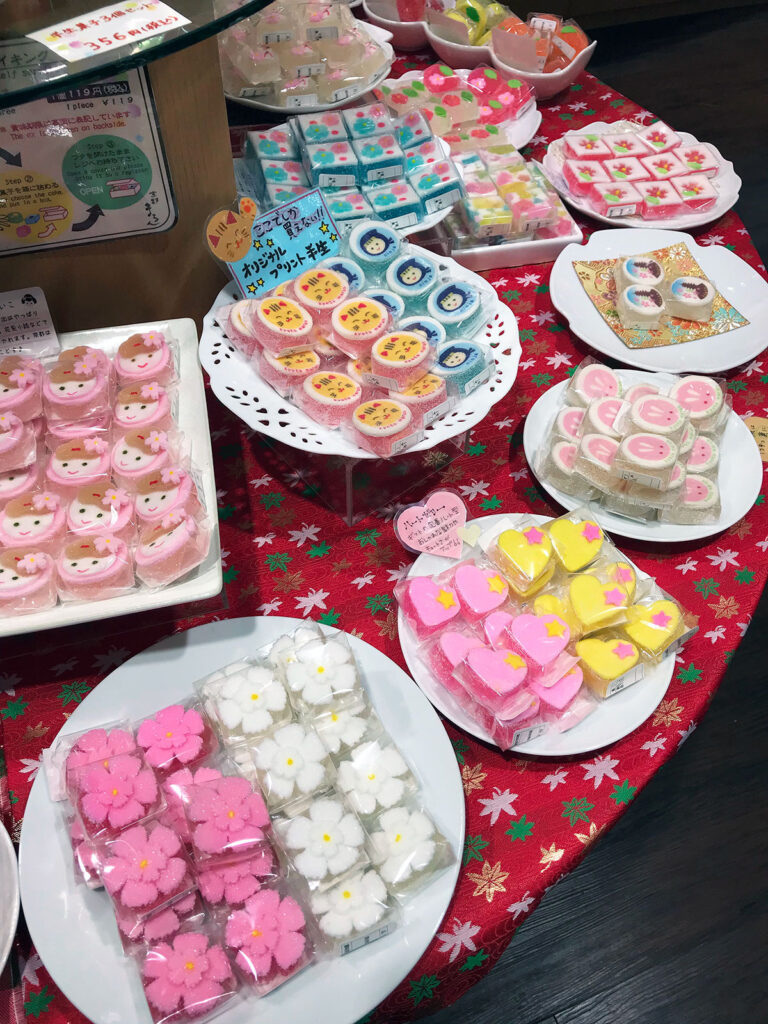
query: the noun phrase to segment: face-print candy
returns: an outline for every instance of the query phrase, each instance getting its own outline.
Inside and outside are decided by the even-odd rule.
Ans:
[[[98,434],[73,440],[60,445],[52,453],[47,464],[45,476],[46,486],[65,495],[73,496],[81,486],[108,479],[110,464],[110,451],[108,442]]]
[[[619,294],[616,305],[616,309],[623,327],[628,328],[634,327],[649,330],[657,329],[660,324],[661,318],[666,312],[665,302],[660,291],[656,288],[631,286],[626,288]]]
[[[567,391],[567,401],[580,406],[588,406],[594,399],[604,397],[619,397],[621,393],[621,384],[615,372],[602,364],[594,362],[588,362],[578,367],[570,382]]]
[[[130,492],[134,491],[139,480],[149,473],[157,473],[170,462],[170,440],[165,431],[139,429],[130,431],[117,438],[112,448],[111,457],[111,467],[117,484]]]
[[[156,381],[161,384],[167,384],[175,375],[173,354],[168,340],[162,331],[151,330],[130,337],[119,346],[114,363],[119,380],[124,384],[132,384],[142,381]]]
[[[343,373],[333,371],[322,371],[305,378],[301,385],[294,393],[293,400],[310,418],[329,427],[338,427],[359,403],[362,397],[362,387],[350,377]]]
[[[106,536],[89,536],[76,539],[66,544],[56,561],[59,593],[63,600],[105,600],[123,593],[134,585],[133,561],[125,543],[117,538]]]
[[[711,318],[713,304],[716,296],[716,292],[710,281],[704,278],[692,276],[685,276],[674,279],[670,285],[667,300],[667,307],[670,315],[685,320],[700,322],[706,322]]]
[[[359,358],[367,356],[370,352],[372,344],[386,332],[390,323],[390,317],[385,305],[366,295],[344,301],[332,311],[330,340],[339,349],[350,357]]]
[[[662,510],[660,517],[663,521],[669,521],[686,524],[696,524],[717,522],[721,512],[721,506],[718,486],[714,481],[703,475],[692,473],[688,473],[684,481],[679,505],[669,510]]]
[[[615,397],[604,397],[596,399],[591,402],[587,411],[585,424],[582,428],[583,432],[589,431],[615,438],[621,435],[623,418],[630,405],[627,402]]]
[[[24,468],[14,469],[0,473],[0,508],[6,505],[8,501],[34,489],[39,479],[41,468],[36,461]]]
[[[24,422],[13,412],[0,413],[0,474],[31,465],[35,458],[37,441],[34,425],[35,421]]]
[[[54,561],[50,554],[38,550],[34,544],[6,548],[0,552],[0,612],[7,615],[13,615],[50,608],[55,605],[57,596],[54,566]]]
[[[607,184],[612,180],[599,162],[590,159],[566,160],[563,166],[563,175],[573,196],[583,197],[588,195],[593,184]]]
[[[0,413],[12,412],[22,420],[29,420],[40,416],[42,409],[42,382],[44,374],[41,363],[35,359],[13,355],[0,359]]]
[[[580,440],[574,464],[574,468],[581,476],[602,489],[608,489],[612,478],[612,468],[619,445],[618,439],[600,433],[584,433]]]
[[[420,430],[442,416],[453,407],[453,402],[448,395],[445,382],[442,378],[432,373],[428,373],[402,392],[396,391],[389,391],[389,397],[405,405],[410,410],[414,429]]]
[[[134,507],[133,499],[127,492],[108,481],[81,487],[66,506],[66,526],[70,533],[76,535],[108,535],[117,537],[129,544],[133,542],[135,536]]]
[[[136,513],[142,524],[160,522],[169,512],[183,510],[197,517],[202,510],[198,493],[191,474],[178,465],[163,466],[158,473],[148,473],[140,478],[135,487],[134,501]]]
[[[434,351],[424,337],[420,334],[400,331],[386,334],[374,343],[371,352],[371,383],[376,383],[381,387],[401,391],[413,384],[429,370],[434,360]]]
[[[638,432],[629,435],[621,443],[614,462],[615,470],[622,479],[637,481],[656,490],[663,490],[667,487],[678,456],[678,446],[665,437],[650,432]]]
[[[258,360],[258,367],[261,377],[270,384],[282,397],[289,397],[293,391],[306,377],[320,369],[320,357],[316,352],[310,349],[306,349],[280,356],[276,356],[264,350],[260,352]]]
[[[343,276],[327,268],[315,268],[303,273],[292,282],[294,296],[311,315],[315,324],[323,326],[329,322],[332,311],[348,297],[350,289],[348,280]]]
[[[585,409],[576,407],[566,406],[561,409],[556,418],[553,430],[555,435],[568,441],[572,441],[578,438],[582,421],[585,414]]]
[[[0,516],[0,545],[4,547],[25,547],[55,555],[63,545],[66,533],[66,514],[61,498],[57,493],[46,491],[36,491],[27,493],[8,502]]]
[[[410,409],[405,403],[388,397],[380,399],[374,398],[360,405],[353,411],[351,419],[352,436],[360,446],[383,458],[398,454],[417,441],[421,435],[416,429]]]
[[[43,404],[46,416],[53,420],[77,421],[109,411],[109,377],[101,372],[89,359],[84,358],[68,363],[58,363],[52,367],[44,378],[42,388]]]
[[[129,385],[119,390],[113,409],[114,424],[121,430],[129,430],[133,428],[151,428],[167,430],[172,424],[171,408],[168,393],[157,381]]]
[[[694,441],[685,464],[689,472],[701,475],[716,472],[719,460],[719,450],[717,444],[710,438],[700,434]]]
[[[269,296],[257,302],[253,319],[258,341],[266,350],[278,355],[308,347],[309,339],[314,326],[313,316],[300,303],[284,296]]]
[[[639,431],[661,434],[673,440],[677,441],[681,438],[689,417],[682,407],[675,399],[660,395],[652,395],[639,398],[632,404],[629,415],[631,426],[627,428],[632,432]]]
[[[147,585],[153,587],[165,586],[185,575],[205,560],[210,544],[210,530],[204,522],[200,522],[184,510],[168,512],[159,523],[149,524],[140,532],[135,554],[137,576]]]
[[[705,376],[687,376],[678,381],[670,391],[670,397],[676,400],[688,412],[692,425],[699,431],[709,432],[720,426],[723,421],[724,401],[723,390],[717,381]]]

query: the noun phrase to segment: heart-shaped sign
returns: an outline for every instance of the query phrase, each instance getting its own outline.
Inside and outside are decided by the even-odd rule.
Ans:
[[[424,502],[414,504],[407,507],[399,513],[394,522],[395,533],[401,544],[409,550],[422,552],[455,559],[461,557],[462,541],[458,531],[464,527],[467,517],[467,509],[462,499],[451,491],[439,490],[431,493]]]

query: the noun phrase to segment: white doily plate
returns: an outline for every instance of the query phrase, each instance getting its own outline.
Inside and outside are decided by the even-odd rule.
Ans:
[[[583,721],[564,733],[550,732],[513,748],[515,752],[537,756],[562,757],[581,755],[604,747],[621,739],[643,724],[663,698],[671,680],[675,659],[670,656],[637,683],[600,702],[596,710]],[[467,713],[435,679],[433,672],[419,659],[417,646],[400,610],[398,616],[399,638],[407,666],[417,684],[440,712],[471,735],[494,746],[491,736],[469,717]],[[408,576],[430,576],[447,568],[452,564],[449,560],[438,556],[421,554],[411,567]],[[499,528],[502,524],[515,525],[524,517],[498,514],[480,518],[475,521],[485,531]],[[547,517],[525,515],[526,519],[534,518],[539,524],[547,521]],[[465,544],[461,556],[469,558],[473,550]],[[640,578],[648,575],[635,567]]]
[[[256,369],[226,338],[216,319],[216,310],[241,298],[235,285],[231,284],[222,289],[204,320],[200,346],[200,361],[210,376],[212,389],[221,402],[254,430],[301,451],[363,459],[377,458],[350,441],[338,430],[332,430],[317,423],[288,401],[284,400],[259,375]],[[510,310],[499,301],[494,291],[486,281],[451,260],[414,246],[416,250],[438,261],[441,271],[447,270],[454,279],[470,281],[493,299],[493,310],[485,327],[473,337],[491,346],[496,364],[495,371],[489,381],[463,400],[449,413],[426,429],[425,438],[408,451],[425,451],[477,425],[495,404],[509,392],[516,378],[521,350],[516,319]]]
[[[730,161],[726,161],[712,143],[708,144],[722,164],[720,172],[712,181],[719,193],[719,198],[710,210],[650,221],[639,216],[623,217],[608,217],[595,213],[584,197],[576,197],[571,194],[562,173],[564,159],[562,138],[551,142],[542,161],[542,166],[552,184],[568,203],[585,215],[614,227],[645,228],[688,229],[707,224],[717,219],[733,207],[738,199],[742,182]],[[634,125],[627,120],[612,123],[596,122],[568,134],[606,134],[615,133]],[[699,140],[689,133],[678,132],[683,145],[698,144]]]

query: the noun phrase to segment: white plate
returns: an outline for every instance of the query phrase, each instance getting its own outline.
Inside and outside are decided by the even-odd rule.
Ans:
[[[357,103],[363,101],[367,94],[386,79],[391,69],[395,54],[390,42],[392,38],[391,33],[374,24],[363,24],[363,26],[373,40],[381,45],[386,57],[386,63],[382,68],[370,81],[356,89],[343,99],[333,103],[303,106],[292,108],[266,102],[258,98],[243,97],[225,92],[226,97],[233,101],[255,109],[281,114],[291,113],[296,115],[343,108],[351,103]]]
[[[534,756],[563,757],[582,755],[616,742],[642,725],[664,697],[672,677],[675,659],[671,656],[647,674],[644,679],[609,698],[599,702],[597,709],[580,723],[564,733],[548,732],[538,738],[513,748],[515,752]],[[474,737],[495,746],[492,737],[469,717],[467,713],[435,679],[433,673],[418,657],[416,642],[406,624],[403,614],[399,609],[398,616],[399,639],[406,663],[414,679],[435,707],[448,719]],[[443,557],[421,554],[411,567],[408,576],[430,576],[455,564]],[[481,518],[475,521],[485,531],[507,522],[513,525],[525,518],[532,518],[539,524],[549,520],[543,516],[497,514]],[[474,550],[464,544],[461,557],[470,557]],[[644,579],[647,575],[635,567],[638,575]]]
[[[451,743],[436,714],[405,673],[380,651],[350,635],[351,647],[363,667],[365,682],[377,712],[417,774],[425,806],[455,851],[457,861],[405,906],[401,925],[388,936],[346,956],[318,963],[257,1003],[250,998],[215,1018],[223,1024],[249,1024],[258,1017],[260,1024],[317,1024],[319,1007],[332,1007],[332,1024],[352,1024],[383,1000],[415,965],[438,928],[451,899],[458,874],[464,835],[465,807],[460,775]],[[147,1024],[150,1020],[135,967],[122,955],[110,902],[106,894],[75,883],[70,850],[61,820],[61,808],[51,803],[42,771],[33,786],[25,812],[20,849],[20,873],[23,908],[32,939],[48,971],[65,996],[94,1024]],[[257,618],[250,617],[209,623],[167,639],[123,664],[88,695],[69,720],[65,731],[75,732],[124,715],[137,720],[166,704],[192,695],[192,682],[297,627],[301,620],[279,617]],[[92,970],[98,963],[98,984]]]
[[[720,533],[744,517],[754,504],[763,482],[763,466],[758,448],[748,428],[736,413],[731,412],[719,445],[720,458],[718,483],[722,506],[720,517],[716,522],[707,524],[679,524],[636,521],[611,512],[595,503],[590,506],[595,516],[606,531],[630,538],[665,543],[677,543],[701,539]],[[524,450],[531,470],[543,487],[557,502],[570,511],[584,504],[583,500],[575,498],[555,487],[537,473],[535,467],[538,452],[542,443],[547,444],[551,425],[562,404],[562,398],[567,382],[563,381],[547,390],[536,402],[527,415],[524,426]],[[630,370],[618,370],[618,375],[626,387],[649,380],[650,374]],[[671,385],[673,377],[661,374],[661,385]]]
[[[712,209],[652,221],[636,216],[616,218],[597,214],[583,197],[572,196],[562,173],[564,159],[562,138],[551,142],[541,163],[553,185],[567,202],[585,215],[607,224],[630,228],[647,228],[651,225],[661,228],[683,230],[707,224],[717,219],[734,206],[738,198],[742,182],[730,161],[726,161],[714,145],[708,144],[721,162],[720,173],[711,181],[719,193],[719,197]],[[638,126],[626,120],[612,123],[596,122],[568,134],[607,134],[619,132],[624,128]],[[699,140],[689,133],[678,132],[682,145],[698,144]]]
[[[768,319],[768,283],[742,259],[721,245],[700,246],[689,234],[658,229],[595,231],[584,246],[569,246],[560,253],[550,273],[550,297],[554,307],[567,318],[572,331],[597,351],[622,363],[645,370],[679,373],[720,373],[750,362],[764,350],[766,342],[764,325]],[[679,344],[645,349],[629,349],[601,317],[577,276],[572,262],[631,256],[684,242],[707,276],[721,293],[750,323],[726,333]]]
[[[19,884],[17,858],[9,835],[0,821],[0,975],[1,975],[11,949],[17,926],[19,909]]]
[[[333,430],[317,423],[290,402],[284,401],[271,386],[264,382],[253,365],[226,339],[216,320],[217,309],[241,298],[235,285],[222,289],[204,320],[200,346],[200,360],[210,376],[212,389],[221,402],[253,429],[298,450],[361,459],[373,459],[377,457],[346,438],[340,430]],[[449,413],[427,428],[424,439],[407,451],[414,452],[424,451],[473,427],[485,417],[492,406],[507,394],[515,380],[521,351],[516,320],[510,309],[499,301],[495,292],[486,281],[451,260],[412,245],[416,251],[436,260],[453,279],[471,281],[488,299],[492,310],[485,327],[475,334],[474,338],[491,346],[496,364],[496,371],[488,382],[480,386]]]
[[[120,596],[101,601],[60,603],[48,610],[15,616],[0,616],[0,637],[4,637],[135,613],[209,598],[221,592],[222,580],[215,482],[203,378],[197,356],[197,329],[193,320],[186,318],[60,334],[62,349],[85,345],[101,349],[113,357],[120,344],[132,334],[155,330],[163,331],[178,341],[179,355],[179,377],[183,384],[179,389],[176,421],[188,444],[191,461],[200,472],[203,495],[212,531],[210,550],[204,562],[180,581],[158,590],[136,589]]]

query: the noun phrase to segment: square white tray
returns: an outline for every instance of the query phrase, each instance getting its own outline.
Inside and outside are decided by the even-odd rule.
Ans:
[[[67,333],[59,337],[63,349],[84,345],[102,349],[113,357],[120,344],[132,334],[155,330],[163,331],[178,342],[178,374],[180,382],[176,420],[188,443],[190,459],[201,475],[204,501],[212,527],[211,545],[205,561],[184,579],[160,590],[137,589],[121,596],[102,601],[59,603],[51,609],[23,615],[0,617],[0,638],[120,616],[210,598],[221,591],[222,579],[214,472],[202,371],[197,357],[198,335],[194,320],[185,318]]]

